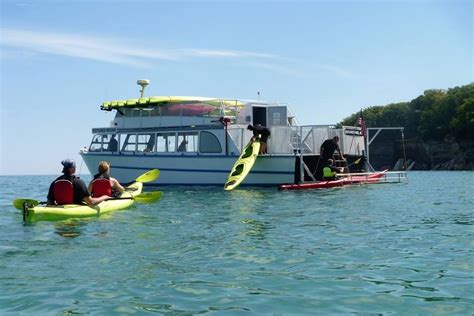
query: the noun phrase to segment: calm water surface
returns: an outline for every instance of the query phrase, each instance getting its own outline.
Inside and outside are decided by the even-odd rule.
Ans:
[[[392,315],[396,314],[469,315],[474,312],[474,221],[473,206],[474,172],[411,172],[409,184],[376,185],[319,191],[279,192],[275,189],[241,189],[228,193],[218,188],[164,188],[164,198],[156,204],[137,204],[131,209],[114,213],[106,217],[70,222],[42,222],[24,226],[19,213],[10,205],[13,199],[19,197],[44,198],[53,176],[0,177],[0,314],[54,314],[140,314],[151,313],[175,315],[203,314],[230,315],[274,314],[283,315],[295,314]]]

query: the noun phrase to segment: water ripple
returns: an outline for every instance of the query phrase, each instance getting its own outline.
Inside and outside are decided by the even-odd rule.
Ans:
[[[53,223],[41,222],[26,226],[22,225],[20,213],[11,206],[11,200],[24,191],[31,198],[43,199],[52,177],[0,177],[0,204],[2,211],[0,218],[0,314],[131,314],[154,313],[167,315],[214,314],[313,314],[345,315],[428,314],[432,315],[471,314],[474,307],[474,241],[472,201],[473,172],[413,172],[407,185],[362,186],[324,191],[281,192],[274,189],[241,189],[228,193],[216,188],[166,188],[164,198],[156,204],[138,204],[131,209],[96,219]]]

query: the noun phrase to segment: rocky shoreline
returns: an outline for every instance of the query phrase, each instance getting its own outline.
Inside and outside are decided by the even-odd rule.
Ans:
[[[474,170],[474,141],[468,140],[463,140],[445,139],[442,141],[429,141],[425,142],[420,139],[409,139],[405,141],[405,149],[407,161],[406,165],[413,170]],[[379,142],[371,146],[370,151],[370,160],[375,169],[379,170],[388,168],[394,170],[400,169],[403,164],[403,145],[402,141],[396,141],[394,142]]]

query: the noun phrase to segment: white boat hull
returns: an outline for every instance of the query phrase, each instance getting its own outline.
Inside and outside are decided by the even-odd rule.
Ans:
[[[146,185],[208,185],[223,186],[238,156],[185,155],[119,155],[96,153],[80,153],[91,174],[96,174],[99,161],[109,161],[111,165],[111,175],[123,183],[130,182],[145,171],[156,168],[161,171],[159,179]],[[294,182],[295,162],[295,156],[287,155],[281,156],[259,156],[252,170],[242,184],[249,186],[269,186]]]

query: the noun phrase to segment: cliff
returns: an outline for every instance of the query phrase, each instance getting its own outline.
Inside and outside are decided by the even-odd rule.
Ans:
[[[474,82],[466,85],[452,88],[446,90],[438,89],[427,90],[421,95],[407,102],[394,103],[382,106],[371,106],[344,119],[339,125],[352,126],[359,123],[359,118],[363,118],[367,127],[405,127],[404,133],[407,139],[405,148],[407,160],[407,165],[416,170],[473,170],[474,160]],[[370,146],[370,162],[377,169],[400,167],[403,165],[403,147],[400,141],[401,137],[399,130],[397,135],[390,131],[384,130]]]
[[[410,139],[405,141],[405,149],[407,161],[407,167],[412,165],[412,170],[474,170],[474,141],[469,140],[459,141],[451,139],[446,139],[442,141],[429,141],[425,142],[419,139]],[[371,145],[370,152],[370,160],[372,165],[376,170],[387,169],[399,169],[403,163],[403,145],[401,140],[389,141],[377,141]]]

